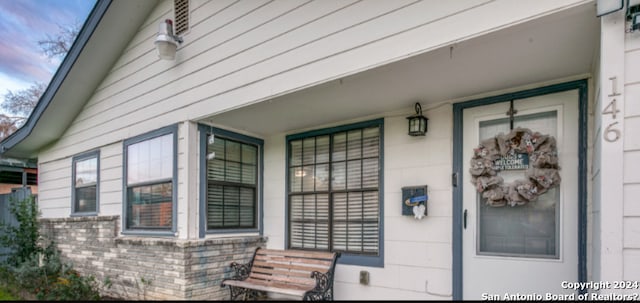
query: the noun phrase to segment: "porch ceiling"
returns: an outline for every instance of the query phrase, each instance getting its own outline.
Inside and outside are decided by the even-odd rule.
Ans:
[[[218,125],[246,131],[263,136],[285,132],[289,133],[305,129],[361,117],[402,110],[412,113],[414,102],[419,100],[424,108],[436,103],[449,100],[462,100],[475,95],[584,74],[591,73],[599,44],[599,20],[596,16],[595,4],[588,4],[543,17],[472,39],[455,43],[445,47],[279,97],[216,115],[206,120]]]

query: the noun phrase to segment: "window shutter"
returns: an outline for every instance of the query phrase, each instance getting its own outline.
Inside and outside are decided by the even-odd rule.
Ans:
[[[223,195],[224,199],[223,206],[223,212],[224,216],[223,221],[223,226],[239,226],[239,222],[240,204],[239,202],[240,198],[240,189],[237,187],[227,186],[223,186]]]
[[[307,195],[297,195],[291,197],[291,206],[290,213],[291,223],[290,238],[291,246],[295,248],[318,249],[328,250],[329,246],[329,203],[327,194],[311,194]]]
[[[257,177],[257,160],[258,150],[256,146],[246,145],[242,145],[242,173],[241,179],[243,184],[250,184],[255,185]]]
[[[366,254],[377,254],[378,250],[379,220],[379,204],[377,191],[361,192],[337,193],[333,195],[333,241],[332,245],[335,250],[361,253]]]
[[[209,228],[240,227],[253,227],[255,219],[255,189],[251,188],[245,188],[232,186],[210,185],[207,190],[208,198],[207,204],[208,210],[207,224]]]
[[[251,227],[254,225],[255,217],[255,204],[256,198],[255,189],[251,188],[240,188],[239,211],[239,226],[244,227]]]
[[[207,189],[207,222],[208,228],[218,228],[223,227],[223,208],[224,204],[223,193],[223,186],[209,185]]]

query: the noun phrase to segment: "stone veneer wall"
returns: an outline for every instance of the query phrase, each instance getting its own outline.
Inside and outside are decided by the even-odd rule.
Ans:
[[[85,275],[93,275],[101,284],[108,278],[111,282],[111,288],[102,287],[103,295],[133,300],[139,299],[152,300],[183,299],[196,300],[229,300],[229,289],[220,287],[221,280],[232,275],[229,266],[232,261],[243,263],[250,261],[256,248],[266,246],[266,238],[261,236],[244,236],[240,237],[192,240],[184,240],[169,238],[162,238],[119,236],[119,216],[104,216],[100,217],[79,217],[52,219],[41,219],[41,233],[46,240],[54,241],[60,251],[63,260],[73,264],[74,268]]]

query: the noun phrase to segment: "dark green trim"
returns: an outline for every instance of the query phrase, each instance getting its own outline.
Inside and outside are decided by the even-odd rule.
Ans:
[[[453,121],[453,175],[455,187],[453,187],[452,228],[452,299],[456,301],[462,300],[462,288],[463,284],[462,267],[462,246],[463,219],[461,213],[463,209],[462,202],[463,191],[462,176],[462,168],[463,164],[462,153],[462,147],[463,129],[462,116],[463,104],[453,104],[453,110],[454,114]]]
[[[384,172],[384,118],[380,118],[372,120],[310,131],[286,136],[286,146],[285,165],[284,167],[286,176],[285,181],[285,246],[289,248],[289,182],[289,170],[288,163],[290,154],[289,143],[290,141],[304,138],[331,134],[356,129],[364,128],[372,126],[379,126],[380,130],[380,156],[379,165],[380,169],[379,188],[379,212],[380,216],[379,239],[379,252],[378,256],[369,256],[345,253],[341,253],[338,263],[341,264],[367,266],[384,268]]]
[[[23,169],[21,168],[37,168],[37,162],[34,160],[19,159],[3,157],[1,158],[0,159],[0,170],[10,167]]]
[[[124,140],[123,145],[123,166],[123,177],[122,181],[123,187],[122,220],[122,234],[127,235],[163,236],[175,236],[177,229],[177,185],[178,179],[177,174],[178,136],[178,124],[174,124],[134,137]],[[173,140],[173,163],[172,186],[172,226],[170,231],[165,230],[157,231],[151,229],[147,230],[141,229],[128,229],[127,224],[127,218],[128,214],[127,209],[127,194],[128,190],[127,177],[127,161],[128,159],[127,146],[138,143],[158,137],[163,136],[168,134],[172,134]]]
[[[578,252],[579,256],[578,271],[578,282],[587,282],[587,235],[588,231],[587,208],[587,176],[588,126],[588,87],[587,80],[583,80],[577,85],[579,90],[579,149],[578,168],[579,172],[578,187],[578,216],[578,225],[579,230],[578,241]],[[586,293],[588,289],[581,289],[580,293]]]
[[[60,65],[52,79],[24,125],[0,143],[0,155],[18,144],[29,136],[33,130],[46,109],[51,102],[87,43],[110,5],[112,0],[98,0],[88,17],[69,51]]]
[[[8,171],[11,172],[20,172],[20,173],[24,172],[26,168],[20,167],[8,167],[0,166],[0,172]]]
[[[72,192],[71,197],[71,216],[93,216],[98,215],[99,211],[100,183],[100,150],[94,150],[77,155],[73,157],[72,162],[72,171],[71,188]],[[76,162],[92,158],[96,158],[97,162],[96,170],[96,207],[95,211],[89,212],[76,212],[75,205],[76,207],[76,188],[75,184],[76,176]]]
[[[200,169],[199,174],[200,189],[199,194],[199,214],[199,237],[203,238],[208,234],[229,234],[236,233],[257,232],[262,236],[264,224],[263,197],[264,141],[261,139],[229,131],[224,129],[202,124],[198,124],[199,138],[199,149],[200,151],[199,164]],[[251,144],[257,145],[259,150],[258,157],[258,188],[256,192],[257,196],[257,221],[257,228],[239,229],[227,229],[207,230],[206,221],[206,205],[207,185],[206,169],[207,165],[206,160],[207,134],[211,133],[220,138],[229,139]]]
[[[579,93],[579,139],[578,196],[579,202],[578,225],[578,282],[586,282],[587,278],[587,168],[586,160],[587,150],[587,113],[588,93],[587,80],[585,79],[547,86],[459,103],[453,105],[453,120],[454,125],[453,134],[453,173],[458,175],[458,186],[453,188],[452,249],[452,278],[453,300],[462,300],[463,279],[462,246],[462,196],[464,185],[461,181],[462,177],[463,153],[462,147],[463,125],[463,110],[468,108],[486,105],[571,90],[578,89]]]
[[[288,145],[288,142],[294,140],[309,137],[318,136],[340,132],[354,129],[365,128],[371,126],[384,125],[384,118],[380,118],[373,120],[360,122],[328,128],[321,129],[309,131],[305,132],[286,136],[286,140]]]

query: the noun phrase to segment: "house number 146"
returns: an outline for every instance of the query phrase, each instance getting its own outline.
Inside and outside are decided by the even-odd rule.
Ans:
[[[621,111],[617,107],[617,101],[615,97],[621,95],[617,90],[617,77],[612,77],[608,79],[611,80],[612,89],[612,93],[607,96],[613,98],[605,108],[602,112],[602,116],[610,114],[614,122],[607,125],[603,132],[604,139],[608,142],[614,142],[618,140],[621,136],[620,130],[615,127],[619,122],[617,119],[617,114]]]

